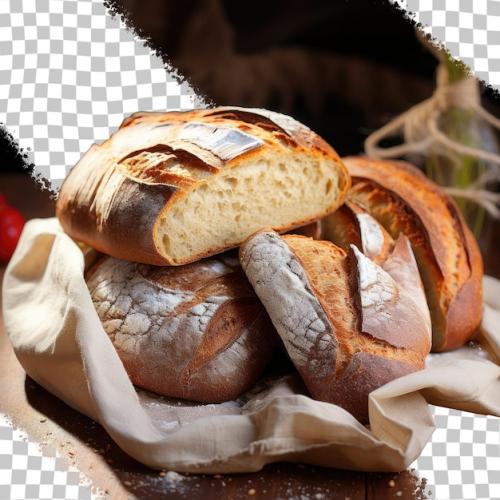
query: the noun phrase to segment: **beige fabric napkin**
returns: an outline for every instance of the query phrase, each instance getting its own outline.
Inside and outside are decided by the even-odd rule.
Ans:
[[[100,322],[94,308],[83,277],[84,261],[82,251],[61,229],[56,219],[31,221],[27,224],[18,247],[6,271],[3,290],[3,304],[6,329],[18,357],[29,376],[75,409],[97,420],[124,451],[136,459],[152,467],[194,472],[242,472],[259,470],[267,463],[277,461],[299,461],[326,466],[363,470],[398,471],[405,469],[421,452],[435,427],[427,403],[500,416],[500,367],[490,360],[500,354],[500,282],[491,278],[485,281],[485,314],[481,339],[487,349],[468,347],[452,353],[430,356],[427,369],[393,381],[370,395],[370,428],[364,427],[340,407],[311,399],[306,394],[296,375],[266,381],[237,401],[214,405],[199,405],[169,400],[134,388]]]

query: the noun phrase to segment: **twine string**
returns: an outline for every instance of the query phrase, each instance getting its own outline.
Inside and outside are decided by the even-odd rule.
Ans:
[[[476,181],[466,188],[450,187],[443,188],[451,195],[472,201],[481,206],[495,218],[500,218],[500,193],[495,193],[485,189],[486,184],[494,180],[500,181],[500,155],[495,153],[463,144],[452,139],[439,129],[439,123],[444,112],[453,107],[464,109],[475,113],[494,128],[500,130],[500,120],[491,114],[481,106],[478,82],[471,76],[452,83],[448,82],[448,73],[442,60],[437,73],[437,88],[430,98],[414,106],[368,136],[364,145],[366,154],[370,157],[381,159],[399,157],[415,153],[424,155],[437,147],[440,151],[445,151],[449,156],[456,155],[468,156],[488,163],[488,168]],[[396,135],[402,135],[404,139],[403,143],[389,147],[380,147],[380,141]]]

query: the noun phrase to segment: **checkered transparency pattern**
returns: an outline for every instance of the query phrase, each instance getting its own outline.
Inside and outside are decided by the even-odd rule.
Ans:
[[[50,500],[54,499],[77,500],[90,500],[97,497],[92,492],[87,480],[78,471],[70,469],[66,458],[58,457],[55,451],[42,453],[38,444],[28,441],[22,432],[13,428],[9,422],[0,413],[0,500],[20,500],[31,499]]]
[[[496,417],[480,415],[438,407],[431,407],[434,415],[436,430],[420,456],[409,468],[415,468],[419,476],[426,479],[433,498],[441,500],[453,499],[460,500],[473,500],[477,499],[500,500],[500,419]]]
[[[0,0],[0,119],[19,142],[22,148],[30,150],[36,173],[49,180],[52,189],[56,191],[69,170],[92,143],[104,140],[112,133],[126,116],[138,110],[173,110],[204,106],[203,100],[196,96],[187,83],[179,84],[173,69],[168,67],[147,47],[128,30],[117,16],[112,17],[101,0]]]
[[[426,479],[428,488],[433,498],[440,499],[473,500],[477,499],[500,500],[500,419],[437,407],[431,407],[435,417],[436,430],[420,456],[411,466],[419,476]],[[0,500],[29,498],[53,499],[89,499],[95,497],[88,485],[81,482],[89,481],[77,471],[68,469],[67,461],[63,458],[55,456],[55,452],[50,455],[42,454],[38,444],[27,441],[25,436],[18,430],[14,430],[7,420],[0,415]]]
[[[500,0],[393,0],[391,1],[409,12],[410,17],[422,25],[424,32],[443,44],[453,56],[464,62],[478,78],[493,86],[496,90],[500,90]]]

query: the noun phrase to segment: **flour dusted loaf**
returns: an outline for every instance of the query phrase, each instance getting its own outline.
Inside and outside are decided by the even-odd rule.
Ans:
[[[236,108],[231,107],[166,113],[138,113],[125,120],[117,132],[102,144],[92,146],[68,175],[61,189],[57,205],[57,215],[63,228],[70,236],[114,257],[139,262],[160,265],[177,265],[189,263],[239,245],[247,237],[259,229],[270,228],[282,232],[304,225],[333,211],[343,202],[350,184],[349,176],[342,162],[334,150],[316,134],[290,117],[265,110]]]
[[[365,208],[394,237],[402,233],[408,237],[412,245],[424,285],[432,319],[433,329],[433,351],[443,351],[459,347],[469,340],[480,325],[482,313],[482,282],[483,268],[481,255],[476,241],[462,218],[460,211],[451,198],[413,166],[403,162],[369,160],[361,157],[353,157],[344,159],[352,178],[353,185],[349,197]]]
[[[292,360],[313,397],[340,405],[361,421],[366,422],[368,418],[368,396],[371,391],[398,377],[423,368],[431,343],[430,318],[416,264],[408,241],[403,235],[397,240],[381,266],[377,265],[352,244],[348,252],[332,243],[295,235],[280,235],[271,231],[262,231],[250,237],[240,248],[240,260],[248,278],[269,314]]]
[[[236,398],[254,384],[266,366],[279,339],[265,310],[252,289],[240,267],[237,258],[222,256],[207,259],[181,267],[159,267],[129,262],[104,256],[88,271],[86,277],[91,296],[104,328],[114,345],[132,382],[138,386],[163,395],[210,403],[222,402]]]

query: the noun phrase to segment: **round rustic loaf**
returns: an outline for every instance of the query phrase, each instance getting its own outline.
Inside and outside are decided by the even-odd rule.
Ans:
[[[430,317],[416,264],[408,241],[403,235],[395,242],[394,247],[380,267],[353,246],[346,252],[332,243],[296,235],[280,235],[271,231],[257,233],[244,243],[240,251],[240,261],[245,272],[269,314],[292,360],[313,397],[342,406],[362,422],[368,421],[368,396],[370,392],[396,378],[423,368],[431,343]]]
[[[349,176],[341,160],[332,147],[304,125],[287,116],[265,110],[225,107],[212,109],[198,109],[187,112],[137,113],[128,118],[108,140],[91,148],[71,171],[62,185],[57,204],[57,215],[65,231],[71,236],[106,254],[123,259],[157,265],[181,265],[239,246],[249,235],[266,227],[284,232],[311,222],[335,210],[344,200],[350,185]]]
[[[222,402],[236,398],[252,386],[263,372],[279,339],[265,310],[253,291],[236,259],[225,255],[178,267],[159,267],[129,262],[106,256],[101,257],[86,273],[87,284],[93,301],[104,328],[116,349],[132,382],[136,385],[163,395],[210,403]]]

